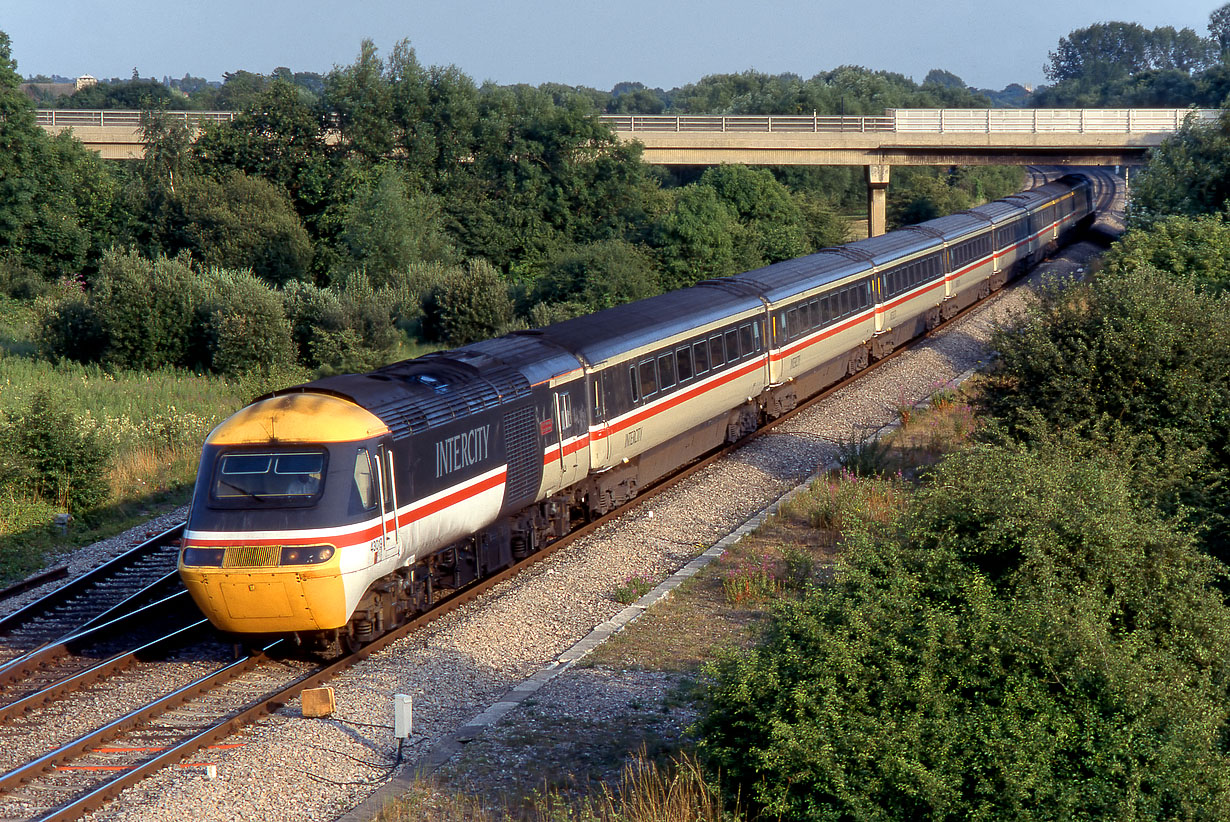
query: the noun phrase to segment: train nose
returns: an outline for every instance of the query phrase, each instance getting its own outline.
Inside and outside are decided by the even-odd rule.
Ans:
[[[237,633],[279,633],[339,628],[346,623],[346,597],[336,549],[331,545],[309,546],[229,546],[225,548],[185,548],[181,560],[180,575],[194,600],[218,630]]]

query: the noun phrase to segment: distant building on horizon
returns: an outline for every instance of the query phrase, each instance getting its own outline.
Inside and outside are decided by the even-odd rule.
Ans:
[[[81,76],[69,82],[35,83],[22,83],[19,88],[22,92],[35,101],[43,101],[71,95],[81,90],[98,84],[98,79],[87,74]]]

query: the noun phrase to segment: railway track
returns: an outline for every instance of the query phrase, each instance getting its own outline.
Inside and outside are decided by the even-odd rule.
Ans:
[[[0,775],[0,818],[16,813],[20,818],[71,819],[101,806],[120,791],[157,770],[172,764],[192,765],[191,758],[206,747],[219,744],[238,729],[283,706],[305,688],[319,685],[380,649],[479,596],[501,582],[645,502],[803,411],[849,383],[844,380],[743,440],[675,474],[625,507],[589,524],[498,575],[442,600],[437,609],[365,646],[356,653],[328,665],[314,665],[306,660],[278,656],[285,646],[273,645],[250,657],[209,672],[90,733],[74,737],[47,754]],[[909,349],[909,345],[860,372],[854,379],[867,375]]]
[[[74,634],[116,619],[182,589],[176,571],[178,540],[184,530],[182,523],[153,537],[87,573],[70,580],[49,593],[0,619],[0,667],[9,665],[22,656]]]

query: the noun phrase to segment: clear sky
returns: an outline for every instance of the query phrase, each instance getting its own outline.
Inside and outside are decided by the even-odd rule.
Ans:
[[[1225,0],[1012,0],[879,0],[541,0],[516,2],[489,0],[210,0],[0,0],[0,29],[9,35],[21,75],[129,77],[135,67],[143,78],[191,75],[219,81],[227,71],[270,72],[277,67],[320,72],[353,62],[365,37],[374,41],[383,55],[400,39],[408,39],[424,65],[454,65],[479,82],[585,85],[605,90],[624,80],[669,89],[715,74],[753,69],[768,73],[792,72],[807,78],[845,63],[898,72],[921,81],[932,67],[952,71],[974,87],[998,89],[1014,82],[1040,84],[1048,52],[1072,29],[1112,20],[1190,28],[1205,36],[1209,13]]]

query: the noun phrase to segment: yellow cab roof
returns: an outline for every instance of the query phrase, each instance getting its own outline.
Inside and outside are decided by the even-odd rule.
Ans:
[[[389,428],[381,420],[370,412],[347,400],[334,396],[316,393],[294,393],[264,399],[242,409],[217,426],[206,440],[209,445],[249,445],[309,442],[349,442],[369,439],[389,432]]]

